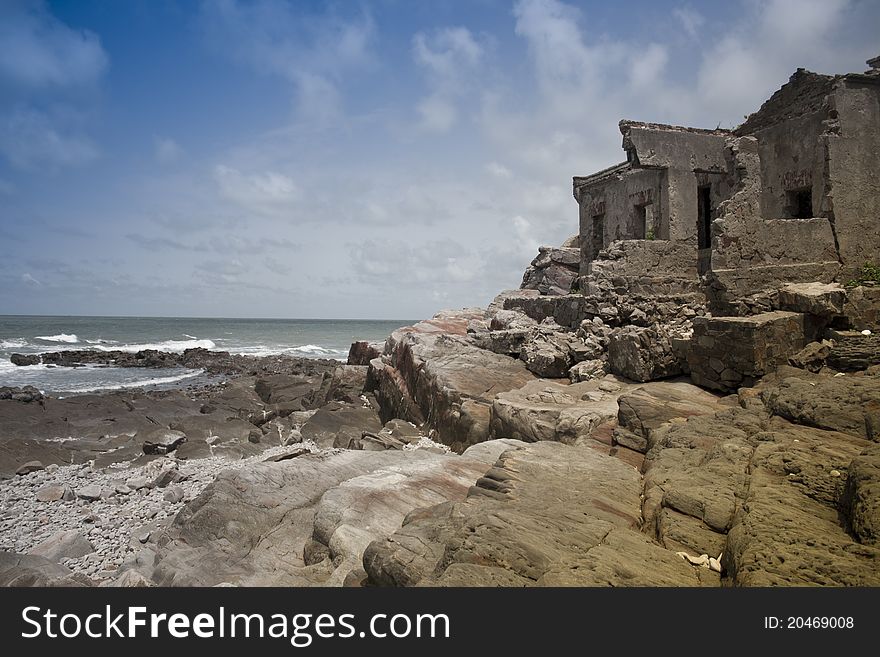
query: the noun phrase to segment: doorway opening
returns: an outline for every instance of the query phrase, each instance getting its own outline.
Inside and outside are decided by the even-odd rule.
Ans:
[[[711,185],[698,186],[698,249],[704,249],[711,248],[711,228],[712,218],[711,195]]]

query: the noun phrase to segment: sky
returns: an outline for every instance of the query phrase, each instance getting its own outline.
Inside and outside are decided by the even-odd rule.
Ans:
[[[374,1],[186,0],[73,1],[0,0],[0,314],[409,319],[431,316],[440,309],[487,305],[500,290],[516,288],[539,245],[557,245],[578,230],[570,180],[624,160],[617,123],[622,118],[705,127],[735,127],[799,67],[825,73],[864,71],[866,59],[880,54],[880,4],[874,0],[772,0],[599,2],[548,0],[378,0]]]

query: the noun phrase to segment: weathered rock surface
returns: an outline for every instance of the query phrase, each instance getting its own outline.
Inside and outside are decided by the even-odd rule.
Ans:
[[[874,365],[880,364],[880,333],[876,332],[866,335],[856,331],[828,331],[829,335],[833,340],[833,345],[827,358],[827,364],[834,369],[840,371],[854,371],[863,370]]]
[[[672,334],[656,326],[648,327],[627,326],[612,332],[608,346],[608,364],[611,372],[635,381],[645,382],[678,375],[682,373],[682,368],[677,355],[672,346]]]
[[[718,575],[694,568],[635,529],[639,516],[640,478],[637,469],[588,447],[576,447],[546,442],[506,450],[463,502],[443,504],[413,512],[390,538],[373,541],[364,553],[364,567],[372,585],[518,586],[673,585],[692,586],[718,583]]]
[[[572,383],[577,383],[603,377],[608,373],[608,365],[606,360],[597,359],[583,361],[572,366],[569,370],[569,378]]]
[[[782,585],[876,585],[880,580],[876,566],[880,552],[863,541],[855,541],[841,522],[841,515],[868,518],[877,502],[869,484],[861,487],[867,494],[854,506],[855,494],[842,494],[848,467],[858,469],[857,460],[868,444],[863,429],[850,420],[861,412],[858,377],[818,377],[801,371],[802,380],[791,376],[771,377],[757,389],[740,392],[740,407],[732,407],[659,426],[646,459],[642,512],[646,531],[669,549],[695,555],[722,555],[724,581],[741,586]],[[780,400],[787,400],[797,386],[796,380],[811,388],[829,384],[828,394],[839,386],[851,386],[850,410],[825,423],[841,430],[822,429],[791,422],[780,415]],[[814,422],[813,406],[802,413],[789,413],[796,422]],[[870,481],[870,475],[852,481]]]
[[[622,393],[619,398],[617,417],[620,427],[645,439],[645,446],[649,447],[654,444],[656,430],[673,421],[682,422],[692,416],[712,414],[722,409],[717,396],[707,392],[689,383],[681,381],[671,381],[659,383],[648,383]]]
[[[329,454],[307,455],[278,463],[264,463],[234,472],[225,472],[180,512],[169,529],[159,538],[154,571],[146,574],[159,585],[214,585],[225,582],[240,585],[278,585],[341,584],[352,570],[360,569],[362,551],[371,541],[394,532],[411,510],[449,500],[463,499],[469,487],[481,476],[509,443],[500,441],[494,447],[491,442],[478,459],[438,454],[424,450],[371,452],[345,451]]]
[[[478,347],[467,333],[468,321],[486,319],[483,311],[464,310],[452,313],[440,313],[435,318],[394,332],[386,343],[386,356],[372,361],[370,377],[382,408],[382,419],[402,418],[438,431],[439,441],[458,451],[489,438],[489,409],[497,393],[518,388],[534,378],[522,362]]]
[[[560,335],[538,333],[522,345],[519,356],[529,370],[541,378],[566,378],[572,361],[568,344]]]
[[[518,389],[498,394],[493,402],[491,417],[491,436],[495,438],[510,438],[526,442],[555,441],[571,444],[588,437],[598,425],[616,417],[618,410],[618,398],[624,390],[632,388],[632,384],[610,375],[602,379],[596,379],[576,384],[570,384],[544,380],[533,381]]]
[[[78,530],[66,530],[55,534],[32,549],[28,554],[44,557],[56,562],[66,558],[78,558],[94,552],[94,546]]]
[[[87,578],[81,575],[76,575],[69,569],[49,559],[38,555],[20,554],[12,552],[0,552],[0,586],[5,587],[64,586],[91,586],[92,582]]]
[[[842,315],[847,295],[845,290],[837,284],[827,284],[816,282],[808,283],[788,283],[778,290],[778,307],[783,310],[810,314],[830,320],[837,316]]]
[[[163,455],[169,453],[186,441],[186,436],[183,432],[170,429],[155,429],[142,436],[143,443],[142,447],[145,454],[156,454]]]
[[[818,377],[813,380],[791,377],[783,379],[779,384],[766,389],[761,393],[762,399],[770,412],[799,424],[848,433],[869,440],[880,440],[880,376],[845,376],[841,377]]]
[[[844,314],[850,328],[859,331],[868,329],[876,332],[880,331],[880,285],[869,286],[861,285],[847,291],[847,297],[844,307]]]
[[[863,544],[875,546],[880,542],[880,445],[869,446],[849,464],[845,487],[841,494],[840,507],[846,518],[852,534]]]
[[[568,294],[579,273],[580,255],[580,248],[557,248],[541,246],[538,255],[527,269],[524,275],[521,288],[538,290],[542,295],[551,295]]]
[[[321,448],[357,448],[357,443],[361,438],[364,431],[376,433],[382,428],[382,424],[377,413],[373,409],[360,406],[353,406],[333,402],[324,406],[311,416],[300,429],[303,439],[312,441]]]

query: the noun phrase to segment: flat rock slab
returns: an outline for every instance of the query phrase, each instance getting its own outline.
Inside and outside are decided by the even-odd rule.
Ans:
[[[463,502],[419,510],[391,538],[373,542],[364,554],[364,566],[373,584],[478,586],[515,585],[583,586],[596,585],[697,585],[717,582],[717,578],[696,570],[634,529],[639,517],[640,478],[637,470],[616,459],[589,448],[543,442],[507,450]]]
[[[171,429],[156,429],[138,437],[143,439],[143,443],[142,447],[145,454],[166,454],[172,451],[186,441],[186,436],[183,432]]]
[[[847,296],[845,289],[834,283],[828,284],[816,282],[807,283],[788,283],[778,290],[778,304],[780,309],[784,310],[810,314],[829,319],[843,314],[844,306]]]
[[[589,438],[593,430],[599,425],[616,417],[618,412],[618,397],[636,386],[631,382],[609,375],[603,378],[575,384],[543,379],[533,380],[518,389],[498,394],[492,404],[491,419],[491,435],[495,438],[511,438],[527,442],[554,441],[572,444],[581,439]]]
[[[640,477],[638,471],[619,460],[589,448],[544,442],[506,450],[463,502],[439,505],[412,514],[405,525],[387,539],[372,542],[363,556],[370,583],[383,585],[528,586],[718,585],[717,575],[697,570],[635,529],[639,518]]]
[[[53,561],[59,561],[65,558],[78,558],[94,552],[94,547],[78,530],[66,530],[55,534],[30,550],[29,554],[44,557]]]

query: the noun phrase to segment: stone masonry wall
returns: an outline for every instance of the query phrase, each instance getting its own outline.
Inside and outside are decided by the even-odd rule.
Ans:
[[[698,385],[731,393],[741,386],[751,386],[762,376],[773,371],[805,346],[805,315],[798,313],[777,311],[748,317],[698,317],[693,319],[693,333],[687,355],[692,380]]]

